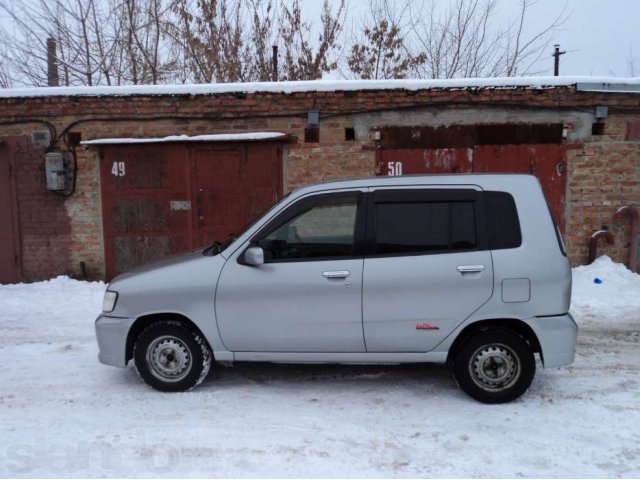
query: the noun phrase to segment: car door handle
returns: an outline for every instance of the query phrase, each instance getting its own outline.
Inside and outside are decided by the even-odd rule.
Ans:
[[[457,271],[464,274],[465,273],[481,272],[485,270],[485,266],[483,265],[462,265],[457,267]]]
[[[323,276],[328,279],[342,278],[346,278],[350,275],[350,271],[342,270],[344,271],[329,271],[323,272]]]

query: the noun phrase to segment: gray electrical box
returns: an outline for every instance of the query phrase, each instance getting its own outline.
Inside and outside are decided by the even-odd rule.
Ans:
[[[49,130],[38,130],[31,133],[32,143],[38,146],[45,147],[49,146],[51,139],[51,135]]]
[[[608,106],[596,106],[596,110],[595,113],[596,119],[604,119],[608,117]]]
[[[50,152],[45,155],[45,164],[46,186],[47,190],[52,191],[63,191],[67,189],[68,183],[68,164],[66,155],[61,152]]]

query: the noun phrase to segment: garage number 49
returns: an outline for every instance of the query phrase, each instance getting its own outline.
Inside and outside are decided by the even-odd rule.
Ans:
[[[121,161],[114,161],[111,170],[111,174],[115,176],[125,176],[126,172],[125,166],[125,162]]]

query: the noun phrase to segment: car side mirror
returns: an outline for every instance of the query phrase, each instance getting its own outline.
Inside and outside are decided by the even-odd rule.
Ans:
[[[244,258],[245,264],[252,266],[259,266],[264,264],[264,252],[262,248],[257,246],[252,246],[247,249],[244,254]]]

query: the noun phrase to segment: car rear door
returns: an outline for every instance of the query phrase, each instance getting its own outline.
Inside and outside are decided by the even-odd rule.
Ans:
[[[431,350],[453,330],[491,297],[493,286],[492,261],[485,232],[482,194],[475,187],[444,188],[371,189],[367,214],[367,241],[363,280],[363,325],[367,352],[423,352]]]

